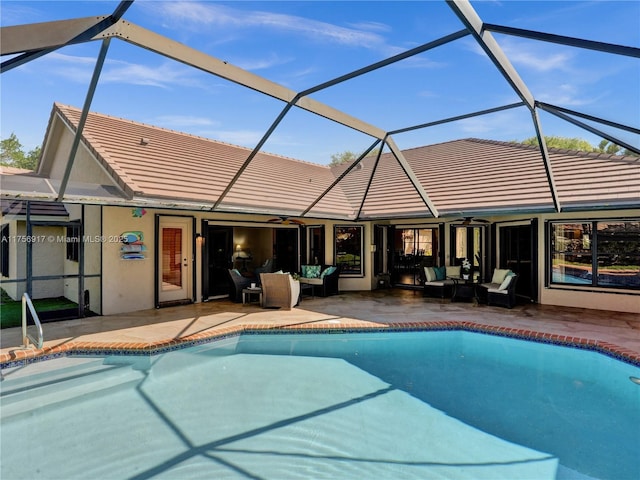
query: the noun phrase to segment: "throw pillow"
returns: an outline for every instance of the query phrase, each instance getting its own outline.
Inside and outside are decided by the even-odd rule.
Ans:
[[[461,267],[459,266],[447,266],[446,269],[446,276],[452,278],[460,278],[461,276]]]
[[[435,267],[434,269],[436,276],[436,280],[445,280],[446,278],[446,267],[444,266],[440,266],[442,267]]]
[[[237,269],[232,269],[232,272],[236,275],[241,276],[241,274],[239,270]]]
[[[433,267],[424,267],[425,277],[427,282],[432,282],[436,280],[436,275],[435,271]]]
[[[508,274],[498,288],[498,290],[506,290],[511,282],[513,276],[509,275]]]
[[[324,278],[325,276],[330,275],[335,272],[337,267],[333,266],[330,266],[323,270],[321,274],[320,273],[320,278]]]
[[[301,276],[307,278],[307,271],[308,265],[302,265],[301,268]]]
[[[321,270],[321,266],[319,265],[308,265],[307,268],[307,277],[310,278],[319,278],[320,276]]]
[[[500,284],[502,283],[507,275],[510,271],[509,269],[495,269],[492,278],[491,283]]]

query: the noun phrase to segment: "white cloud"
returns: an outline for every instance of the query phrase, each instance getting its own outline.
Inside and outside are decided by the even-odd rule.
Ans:
[[[509,47],[504,49],[505,53],[508,57],[514,66],[521,66],[533,69],[539,72],[547,72],[557,70],[565,70],[571,57],[568,53],[564,53],[546,54],[532,50],[530,51],[520,47]]]
[[[521,136],[526,139],[533,128],[533,124],[528,114],[524,116],[511,112],[499,112],[491,115],[484,115],[461,120],[459,124],[460,131],[467,135],[489,137],[498,139]]]
[[[197,84],[190,76],[191,71],[183,67],[167,63],[156,66],[151,66],[120,61],[109,62],[101,77],[104,82],[121,83],[139,85],[153,86],[163,88],[168,88],[179,83],[182,86],[193,86]]]
[[[106,83],[116,83],[151,86],[162,88],[170,88],[175,85],[197,87],[203,87],[200,82],[195,79],[193,75],[194,70],[184,66],[170,62],[152,66],[111,59],[107,58],[100,76],[100,81]],[[54,52],[45,57],[47,74],[54,74],[77,83],[87,83],[93,74],[97,58],[92,57],[68,55]]]
[[[508,38],[496,39],[500,47],[510,62],[515,68],[522,67],[528,68],[537,72],[563,71],[568,69],[573,56],[568,49],[563,49],[562,53],[557,51],[558,47],[551,47],[545,44],[529,42],[519,41]],[[486,54],[476,41],[467,40],[465,44],[469,50],[486,58]]]
[[[247,11],[220,5],[191,2],[159,2],[147,5],[154,14],[172,18],[173,24],[167,26],[177,27],[179,22],[194,30],[198,28],[215,26],[222,27],[226,26],[241,29],[254,29],[259,27],[294,33],[323,42],[330,42],[354,47],[373,48],[384,47],[385,41],[383,37],[369,30],[381,31],[385,29],[383,24],[375,23],[369,23],[351,28],[344,27],[299,16],[275,13],[255,10]]]
[[[266,69],[276,66],[286,64],[291,60],[288,58],[281,58],[278,54],[272,53],[266,58],[261,58],[258,60],[251,60],[247,59],[239,61],[234,64],[238,67],[248,71],[252,71]]]
[[[600,100],[607,95],[604,92],[596,97],[586,98],[580,94],[582,93],[576,86],[569,84],[562,84],[549,91],[543,91],[538,94],[536,98],[543,102],[567,107],[572,106],[581,106],[591,104]]]

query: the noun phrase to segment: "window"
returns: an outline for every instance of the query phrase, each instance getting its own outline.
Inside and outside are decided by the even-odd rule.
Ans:
[[[9,277],[9,224],[4,224],[1,229],[1,236],[0,269],[0,274],[5,277]]]
[[[334,230],[335,236],[335,253],[336,263],[342,267],[341,272],[341,276],[364,276],[362,261],[363,245],[363,226],[335,226]]]
[[[551,223],[551,283],[575,285],[588,285],[602,287],[629,288],[640,289],[640,221],[589,221],[577,223]]]
[[[66,256],[67,260],[78,262],[79,260],[80,225],[67,226],[66,239]]]

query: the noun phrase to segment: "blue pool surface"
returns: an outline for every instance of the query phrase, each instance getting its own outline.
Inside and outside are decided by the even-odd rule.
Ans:
[[[471,479],[640,479],[640,387],[628,378],[640,376],[640,368],[595,352],[463,331],[373,333],[244,335],[151,357],[62,358],[4,370],[0,390],[0,476],[3,480],[95,478],[106,479],[184,478],[337,479],[415,479],[434,478]]]

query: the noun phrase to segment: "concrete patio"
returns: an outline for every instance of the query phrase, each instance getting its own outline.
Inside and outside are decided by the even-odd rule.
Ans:
[[[257,304],[243,305],[224,300],[136,312],[124,315],[102,316],[43,324],[45,342],[42,351],[20,349],[22,342],[20,327],[1,330],[0,362],[67,351],[71,349],[144,349],[208,338],[249,328],[331,329],[397,327],[417,328],[444,323],[478,326],[488,331],[503,331],[507,333],[573,342],[581,341],[606,345],[609,350],[640,361],[640,315],[634,314],[528,304],[509,309],[471,303],[461,303],[424,297],[420,291],[391,289],[368,292],[351,292],[329,297],[304,298],[300,305],[290,311],[263,309]]]

